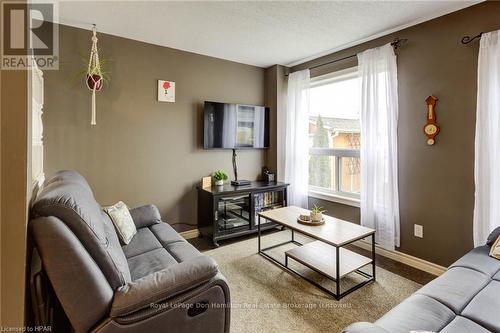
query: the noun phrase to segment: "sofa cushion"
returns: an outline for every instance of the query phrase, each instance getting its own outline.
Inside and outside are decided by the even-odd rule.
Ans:
[[[132,281],[139,279],[145,276],[156,272],[157,271],[162,270],[171,266],[178,264],[177,260],[172,256],[171,256],[165,248],[159,248],[154,250],[132,257],[128,260]]]
[[[58,172],[49,179],[46,181],[44,185],[47,186],[52,183],[61,181],[72,182],[80,184],[81,186],[91,192],[92,192],[90,186],[86,180],[82,175],[77,172],[73,170],[63,170]]]
[[[118,284],[117,282],[113,284],[109,283],[115,288],[131,281],[130,271],[128,265],[127,260],[124,254],[117,234],[113,224],[110,218],[105,212],[101,210],[102,221],[103,223],[103,227],[106,237],[107,242],[106,251],[112,259],[112,263],[115,265],[112,271],[118,274],[118,276],[122,275],[123,279],[123,283]]]
[[[438,332],[450,322],[454,319],[455,315],[449,308],[436,300],[425,295],[418,294],[414,294],[390,311],[375,323],[392,333],[407,333],[411,331],[427,331]]]
[[[184,241],[180,241],[178,242],[174,242],[169,244],[165,247],[170,254],[179,262],[183,262],[184,261],[189,260],[202,255],[199,251],[190,244]]]
[[[173,242],[184,241],[185,241],[184,238],[179,235],[169,224],[165,223],[161,223],[150,226],[150,229],[154,234],[163,246],[165,246]]]
[[[75,172],[62,171],[58,173],[48,181],[46,186],[38,195],[32,207],[32,217],[43,217],[54,216],[63,221],[81,242],[103,272],[113,289],[131,281],[130,271],[113,226],[108,216],[103,212],[101,207],[95,200],[91,190],[84,178]]]
[[[165,269],[172,265],[174,265],[201,256],[202,254],[177,233],[169,224],[163,222],[146,227],[138,229],[138,233],[134,236],[129,244],[122,247],[127,258],[130,269],[131,275],[133,281],[158,270]]]
[[[492,332],[479,325],[472,321],[466,318],[459,316],[457,316],[454,320],[447,325],[440,333],[473,333],[471,332],[478,333],[492,333]]]
[[[420,289],[417,293],[420,294],[426,295],[437,300],[447,306],[457,314],[461,312],[474,296],[491,281],[490,277],[480,272],[466,268],[460,267],[451,268],[438,278],[432,281]]]
[[[452,264],[450,267],[463,267],[472,269],[483,273],[491,277],[496,274],[499,269],[500,271],[500,261],[489,256],[490,247],[486,246],[480,246],[475,248]]]
[[[106,242],[106,238],[103,227],[101,210],[101,206],[96,202],[91,192],[87,190],[78,182],[73,182],[64,180],[56,181],[52,181],[39,193],[33,207],[32,211],[35,216],[55,216],[67,223],[71,230],[80,238],[86,239],[90,238],[98,240],[104,244]]]
[[[189,260],[154,273],[132,282],[118,289],[113,302],[111,313],[111,317],[127,315],[144,308],[150,308],[151,303],[155,303],[160,302],[192,289],[216,276],[218,271],[218,267],[214,260],[206,256],[202,256],[191,260]],[[197,331],[204,331],[201,328]]]
[[[162,246],[158,240],[149,228],[141,228],[137,230],[137,234],[133,237],[129,244],[123,246],[122,248],[125,255],[127,259],[162,247]]]
[[[500,282],[493,280],[474,297],[462,313],[462,316],[474,321],[488,329],[494,332],[500,332]]]

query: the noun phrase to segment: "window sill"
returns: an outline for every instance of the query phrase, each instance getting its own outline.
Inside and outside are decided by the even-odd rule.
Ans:
[[[360,200],[356,198],[349,197],[315,190],[309,190],[308,193],[309,197],[313,197],[314,198],[328,201],[342,204],[354,207],[360,207]]]

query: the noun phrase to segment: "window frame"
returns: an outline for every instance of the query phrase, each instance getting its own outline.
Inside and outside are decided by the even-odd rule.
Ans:
[[[360,150],[358,149],[330,148],[309,148],[309,156],[333,156],[335,165],[335,189],[331,189],[312,185],[308,185],[309,192],[309,196],[320,199],[344,204],[356,207],[360,207],[360,194],[358,193],[346,192],[341,190],[342,186],[342,164],[341,162],[343,157],[351,157],[360,158]],[[358,67],[356,66],[312,78],[311,81],[310,88],[314,88],[355,78],[358,76]]]

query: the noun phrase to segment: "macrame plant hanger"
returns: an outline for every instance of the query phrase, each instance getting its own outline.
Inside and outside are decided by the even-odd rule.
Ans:
[[[86,82],[87,86],[92,92],[92,106],[91,121],[91,125],[96,125],[96,91],[100,91],[103,85],[103,81],[100,64],[97,45],[98,40],[96,32],[96,26],[94,23],[92,30],[92,35],[91,39],[92,43],[88,67],[86,78]]]

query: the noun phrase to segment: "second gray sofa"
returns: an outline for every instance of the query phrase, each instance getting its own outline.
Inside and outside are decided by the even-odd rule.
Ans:
[[[425,331],[445,333],[500,333],[500,261],[489,256],[490,247],[485,245],[475,248],[457,261],[443,274],[420,289],[373,324],[364,322],[354,324],[345,329],[343,333],[408,333],[412,331]]]
[[[230,319],[229,288],[216,263],[210,258],[202,254],[188,243],[167,224],[162,222],[158,210],[152,205],[137,208],[130,211],[138,232],[127,246],[121,245],[111,221],[94,198],[91,188],[83,177],[75,171],[61,171],[48,181],[34,202],[29,227],[44,268],[57,297],[76,332],[228,332]]]

